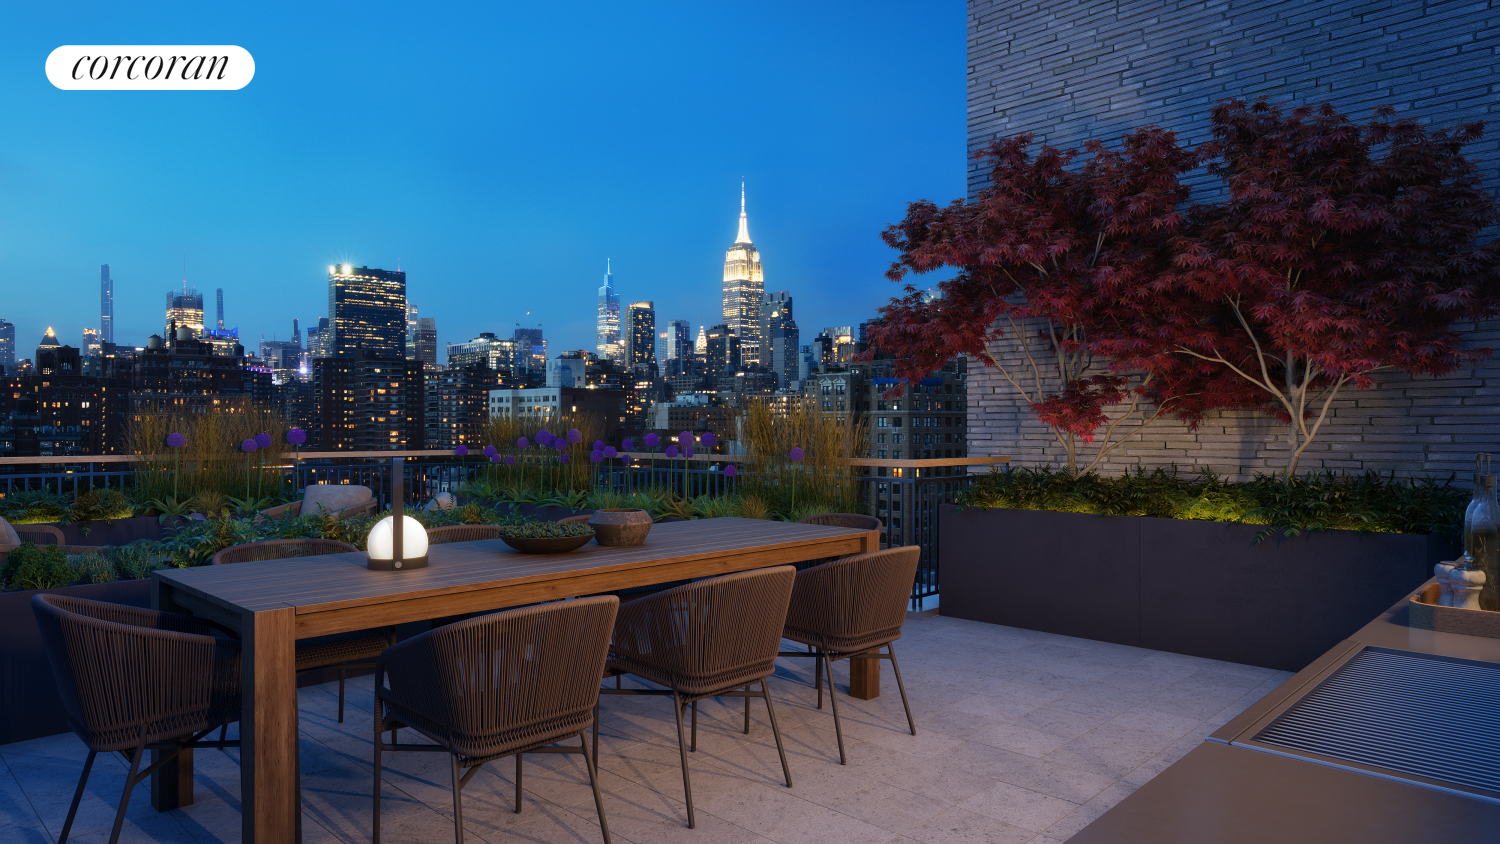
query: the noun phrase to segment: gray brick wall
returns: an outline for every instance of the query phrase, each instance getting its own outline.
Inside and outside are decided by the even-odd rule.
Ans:
[[[1493,191],[1500,186],[1500,0],[1342,0],[1206,0],[1202,2],[1017,2],[970,0],[968,7],[968,149],[984,148],[998,137],[1030,131],[1046,143],[1068,148],[1090,138],[1109,140],[1149,123],[1173,130],[1189,145],[1208,140],[1208,110],[1221,99],[1266,96],[1279,103],[1314,104],[1326,101],[1359,120],[1381,104],[1438,127],[1478,119],[1490,122],[1485,140],[1468,148]],[[1380,375],[1376,389],[1343,393],[1317,441],[1303,456],[1301,469],[1393,470],[1402,475],[1442,475],[1471,466],[1475,451],[1500,451],[1500,361],[1494,360],[1442,379]],[[1192,431],[1174,420],[1158,420],[1110,456],[1102,468],[1111,474],[1137,466],[1206,467],[1237,478],[1284,465],[1288,448],[1284,427],[1264,416],[1230,413],[1214,415]],[[998,372],[976,365],[969,377],[970,454],[1010,454],[1016,466],[1061,465],[1062,450]],[[1471,345],[1500,347],[1500,320],[1462,327]],[[971,195],[988,183],[986,167],[971,160],[967,177]],[[1000,359],[1020,359],[1018,348],[1007,343],[991,351]],[[1213,193],[1215,184],[1203,177],[1191,180],[1201,196]]]

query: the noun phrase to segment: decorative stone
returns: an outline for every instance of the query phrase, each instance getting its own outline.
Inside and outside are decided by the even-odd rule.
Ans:
[[[594,528],[596,543],[602,546],[637,546],[643,544],[652,527],[653,521],[649,511],[636,508],[609,508],[597,510],[589,519],[589,525]]]
[[[1484,571],[1470,568],[1456,568],[1450,573],[1449,580],[1453,594],[1453,606],[1457,608],[1477,610],[1481,609],[1480,600],[1480,594],[1487,579]]]

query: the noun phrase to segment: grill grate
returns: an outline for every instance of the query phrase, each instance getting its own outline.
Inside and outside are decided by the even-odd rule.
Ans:
[[[1345,760],[1478,789],[1500,791],[1500,667],[1366,648],[1255,737],[1259,743]]]

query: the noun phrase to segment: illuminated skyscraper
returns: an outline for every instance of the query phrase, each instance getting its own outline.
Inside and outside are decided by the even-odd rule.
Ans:
[[[596,352],[600,358],[613,360],[620,358],[622,353],[620,327],[620,314],[619,299],[612,285],[612,272],[607,258],[607,269],[604,279],[604,284],[599,288],[597,310],[597,337]]]
[[[100,323],[100,334],[102,342],[114,343],[113,326],[113,284],[110,272],[110,265],[104,263],[101,267],[101,300]]]
[[[404,359],[406,351],[407,321],[406,276],[402,270],[391,271],[343,264],[330,266],[328,288],[331,338],[330,351],[332,357],[345,357],[367,352],[388,358]]]
[[[697,336],[694,346],[694,354],[700,356],[706,354],[707,350],[707,339],[704,326],[700,325],[700,329]]]
[[[216,290],[216,329],[221,330],[225,329],[224,320],[224,292],[221,287]],[[298,338],[293,337],[294,341]]]
[[[513,335],[517,350],[516,368],[539,372],[545,372],[548,358],[548,342],[544,339],[543,330],[540,325],[536,328],[516,328]]]
[[[166,297],[165,325],[170,329],[174,322],[179,330],[185,328],[190,330],[192,340],[202,336],[204,322],[203,296],[184,281],[182,290],[167,292]]]
[[[317,326],[310,327],[307,333],[307,355],[309,359],[309,369],[311,369],[311,361],[321,358],[332,356],[331,336],[332,331],[328,317],[320,317]]]
[[[89,357],[96,357],[100,355],[102,350],[100,339],[100,330],[86,327],[83,330],[82,342],[80,348],[82,355]]]
[[[434,317],[419,317],[416,321],[416,326],[412,330],[414,359],[423,363],[425,370],[437,370],[437,336]]]
[[[15,375],[16,364],[15,349],[15,328],[13,323],[0,318],[0,374]]]
[[[692,336],[689,322],[685,320],[672,320],[667,324],[666,328],[658,332],[657,353],[658,365],[665,375],[673,362],[677,362],[679,372],[681,362],[692,356]]]
[[[624,345],[622,360],[624,366],[635,369],[644,369],[657,364],[657,357],[655,353],[655,318],[654,303],[650,301],[631,303],[625,311],[624,323],[622,335]]]
[[[743,182],[738,234],[734,243],[726,253],[723,278],[722,299],[723,324],[739,339],[741,357],[745,363],[760,363],[762,339],[760,329],[761,306],[764,296],[764,283],[761,259],[748,234]]]

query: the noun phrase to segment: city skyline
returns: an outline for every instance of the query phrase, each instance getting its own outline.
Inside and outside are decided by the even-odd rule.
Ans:
[[[97,275],[103,263],[112,265],[115,342],[138,345],[159,329],[161,294],[186,279],[206,296],[210,326],[216,324],[216,290],[225,289],[226,322],[244,337],[283,336],[290,317],[312,324],[327,313],[320,294],[327,265],[403,266],[411,295],[438,325],[438,348],[521,323],[542,323],[554,349],[594,348],[594,314],[578,305],[594,299],[604,259],[612,259],[621,301],[656,301],[663,319],[688,319],[696,327],[718,324],[723,248],[733,241],[737,183],[746,178],[776,288],[796,291],[805,323],[842,324],[869,314],[900,290],[881,277],[894,255],[878,239],[914,199],[948,200],[964,192],[963,4],[870,4],[861,15],[769,5],[734,9],[675,3],[635,11],[600,5],[583,16],[536,8],[479,9],[461,30],[419,20],[396,33],[368,13],[320,7],[292,18],[273,10],[246,16],[184,5],[173,15],[98,8],[84,20],[42,7],[20,9],[0,36],[0,73],[11,120],[28,128],[0,139],[0,287],[7,291],[0,315],[30,339],[51,324],[70,342],[99,323]],[[255,55],[257,78],[242,91],[199,94],[60,92],[41,73],[46,54],[65,43],[234,43]],[[684,73],[683,68],[723,64],[716,34],[728,28],[754,39],[758,61],[732,73]],[[362,49],[397,51],[406,61],[355,68],[326,48],[330,31]],[[754,121],[718,105],[727,94],[756,104]],[[374,127],[352,148],[338,123]],[[90,140],[99,125],[110,127],[108,145]],[[901,102],[899,120],[879,103]]]

